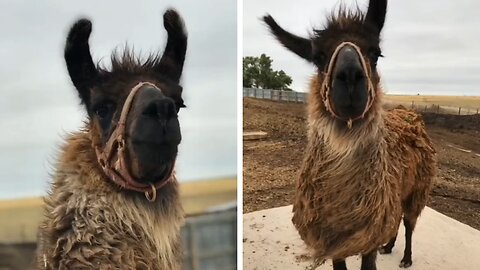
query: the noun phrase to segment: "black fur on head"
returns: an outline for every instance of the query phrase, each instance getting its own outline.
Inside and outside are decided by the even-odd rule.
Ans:
[[[332,117],[351,124],[354,121],[362,119],[371,107],[372,96],[379,82],[379,78],[376,68],[378,58],[382,56],[380,48],[380,34],[384,24],[387,5],[387,0],[370,0],[367,12],[363,13],[359,8],[348,10],[345,6],[341,6],[327,18],[327,23],[323,29],[314,29],[310,38],[303,38],[290,33],[280,27],[270,15],[263,17],[264,22],[268,25],[272,33],[282,45],[302,58],[314,64],[318,70],[318,78],[320,82],[321,99],[325,107],[330,113]]]
[[[344,7],[339,8],[338,12],[332,14],[328,19],[324,29],[313,29],[313,35],[309,38],[305,38],[297,36],[285,30],[276,23],[272,16],[268,15],[264,16],[263,20],[269,27],[272,33],[282,45],[302,58],[314,64],[321,70],[323,70],[328,59],[338,44],[343,41],[351,41],[357,43],[358,46],[365,50],[365,52],[372,61],[370,62],[376,63],[376,59],[381,55],[379,45],[381,31],[384,25],[387,5],[387,0],[370,0],[368,10],[365,15],[358,8],[353,11],[349,11]]]
[[[85,104],[89,119],[90,129],[95,146],[100,148],[105,147],[106,143],[117,126],[119,121],[122,109],[133,87],[141,82],[151,83],[140,88],[132,101],[130,109],[125,125],[125,146],[130,172],[139,182],[152,183],[165,177],[174,165],[181,137],[180,127],[177,112],[185,106],[182,97],[183,89],[179,83],[182,74],[187,45],[187,35],[183,20],[175,10],[169,9],[164,13],[163,23],[168,35],[166,46],[163,54],[152,54],[144,60],[136,56],[127,46],[123,53],[113,53],[111,59],[111,68],[109,69],[94,64],[90,51],[88,40],[92,30],[92,23],[86,19],[80,19],[71,28],[67,38],[64,56],[69,75],[80,96],[81,102]]]
[[[67,37],[64,55],[69,75],[80,96],[81,100],[87,107],[87,110],[91,116],[91,98],[94,88],[110,81],[116,77],[125,78],[142,77],[146,77],[156,81],[166,81],[170,84],[178,85],[183,69],[187,45],[187,35],[183,20],[175,10],[169,9],[164,14],[163,19],[164,27],[168,34],[168,39],[163,55],[155,54],[150,55],[147,59],[142,61],[126,48],[123,54],[118,55],[114,53],[112,55],[112,66],[111,71],[94,64],[90,51],[88,40],[92,31],[92,24],[90,20],[86,19],[80,19],[72,26]],[[183,107],[183,102],[178,101],[182,105]]]

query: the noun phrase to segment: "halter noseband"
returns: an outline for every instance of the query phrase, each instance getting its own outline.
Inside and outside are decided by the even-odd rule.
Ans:
[[[136,181],[129,171],[126,165],[125,154],[125,130],[127,117],[132,105],[132,102],[137,92],[142,86],[147,85],[152,87],[161,91],[155,84],[148,82],[140,82],[132,88],[123,106],[119,121],[107,142],[105,147],[102,151],[97,144],[94,147],[98,161],[108,178],[121,187],[126,189],[144,193],[148,201],[152,202],[156,200],[157,191],[163,187],[175,177],[172,177],[175,160],[170,167],[165,177],[159,181],[155,185],[151,183],[147,184],[143,184]]]
[[[359,119],[363,119],[365,115],[369,110],[374,102],[375,96],[375,89],[371,80],[371,71],[368,67],[359,47],[355,44],[347,41],[348,42],[343,42],[337,46],[329,62],[326,72],[324,72],[325,75],[322,88],[325,92],[323,99],[324,105],[328,112],[329,112],[336,118],[343,121],[347,122],[348,129],[352,127],[353,122]],[[362,68],[365,72],[366,77],[367,81],[368,95],[368,100],[365,109],[361,115],[355,118],[351,118],[347,119],[341,117],[335,112],[334,108],[331,103],[330,94],[330,86],[332,79],[332,73],[335,65],[336,59],[341,49],[347,45],[353,47],[359,56]]]

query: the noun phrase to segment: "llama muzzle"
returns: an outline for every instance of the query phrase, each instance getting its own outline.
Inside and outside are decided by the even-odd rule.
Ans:
[[[324,74],[324,78],[322,88],[323,96],[323,102],[326,109],[333,117],[347,123],[348,128],[352,128],[353,122],[363,119],[372,106],[375,96],[375,90],[371,76],[371,70],[361,52],[360,47],[349,41],[339,44],[334,51]]]
[[[156,192],[171,181],[175,165],[175,161],[168,165],[167,171],[164,175],[162,179],[158,179],[155,183],[141,183],[133,177],[128,168],[127,160],[125,154],[126,149],[125,136],[125,131],[127,118],[132,106],[133,99],[138,92],[143,86],[147,85],[161,91],[161,89],[154,84],[149,82],[140,82],[132,88],[123,106],[119,120],[114,130],[108,140],[103,150],[97,145],[94,146],[98,162],[109,179],[122,188],[138,192],[143,192],[148,200],[152,202],[156,200]]]

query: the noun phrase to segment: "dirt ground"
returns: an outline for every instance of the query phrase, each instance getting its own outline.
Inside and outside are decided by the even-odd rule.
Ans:
[[[244,102],[244,131],[260,131],[267,132],[267,137],[259,140],[250,140],[244,141],[243,180],[243,193],[244,212],[250,212],[263,209],[288,205],[292,203],[295,182],[306,144],[306,123],[305,104],[277,102],[246,98]],[[480,230],[480,127],[480,116],[446,116],[427,114],[423,117],[427,125],[428,133],[433,141],[438,154],[439,173],[428,205],[432,208],[446,215]]]

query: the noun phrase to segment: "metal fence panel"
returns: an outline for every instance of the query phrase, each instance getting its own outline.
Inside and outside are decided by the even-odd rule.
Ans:
[[[182,230],[182,236],[184,251],[184,259],[183,270],[221,270],[236,269],[237,241],[237,234],[236,209],[230,210],[207,214],[188,218],[185,225]]]
[[[278,101],[295,102],[306,103],[307,99],[307,93],[290,91],[267,89],[247,88],[243,88],[243,97],[248,97],[260,99],[265,99],[269,100]]]
[[[409,108],[418,112],[432,112],[440,114],[450,114],[465,115],[480,114],[480,108],[470,107],[461,107],[447,106],[425,102],[421,102],[421,104],[416,104],[413,100],[411,103],[407,103],[397,102],[386,100],[384,105],[391,106],[396,106],[401,105],[407,108]],[[308,97],[308,93],[291,91],[278,90],[266,89],[244,88],[243,91],[243,96],[248,97],[278,101],[292,102],[307,103]]]

